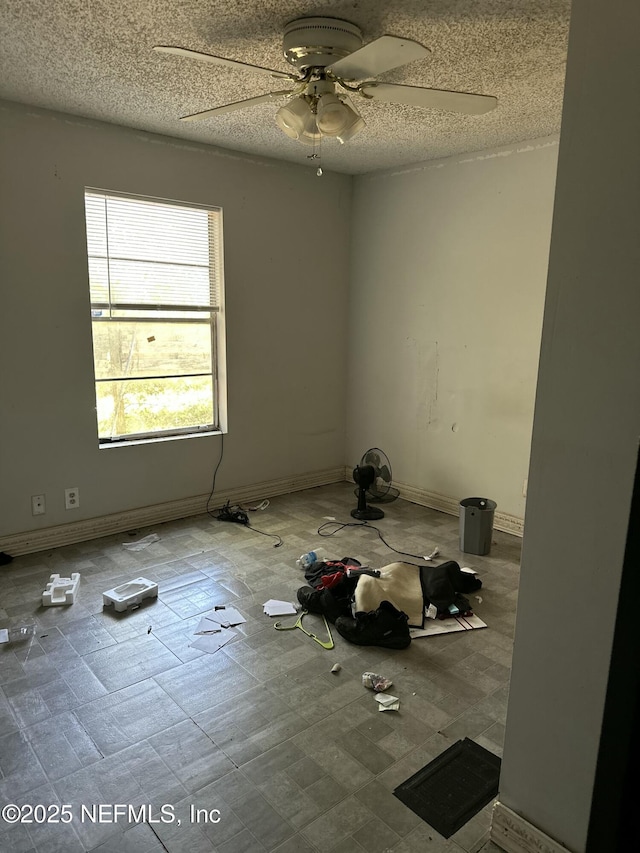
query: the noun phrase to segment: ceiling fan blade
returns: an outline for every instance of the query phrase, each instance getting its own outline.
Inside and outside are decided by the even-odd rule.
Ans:
[[[243,109],[261,104],[280,97],[286,96],[291,94],[291,90],[273,92],[236,102],[231,103],[193,114],[181,117],[180,121],[195,121],[207,118],[211,116],[218,115]]]
[[[331,65],[328,69],[334,75],[343,79],[352,80],[374,77],[384,72],[418,59],[424,58],[430,53],[429,49],[414,41],[393,36],[385,35],[373,41]]]
[[[172,46],[154,46],[153,50],[157,52],[171,54],[206,62],[217,65],[222,65],[245,70],[249,70],[274,77],[295,80],[299,79],[296,75],[276,70],[270,69],[204,53],[180,47]]]
[[[492,96],[403,85],[372,82],[368,82],[361,85],[360,92],[378,101],[411,105],[425,108],[470,114],[483,114],[497,107],[497,98]]]

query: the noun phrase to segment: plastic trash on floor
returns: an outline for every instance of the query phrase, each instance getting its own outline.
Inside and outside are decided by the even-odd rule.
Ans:
[[[19,643],[28,641],[31,642],[36,632],[36,624],[25,624],[6,628],[0,628],[0,644],[9,643]]]
[[[137,551],[145,549],[155,542],[160,541],[160,537],[156,534],[152,533],[142,539],[132,542],[126,542],[122,544],[122,547],[127,550],[133,551]]]
[[[158,584],[143,577],[139,577],[122,584],[103,593],[103,606],[108,606],[113,605],[116,611],[121,612],[133,607],[137,607],[147,598],[157,598],[158,594]]]

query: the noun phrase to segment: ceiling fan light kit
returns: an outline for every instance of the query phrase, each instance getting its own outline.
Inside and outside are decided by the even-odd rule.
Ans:
[[[323,137],[337,137],[342,143],[350,138],[364,126],[364,122],[355,109],[336,94],[334,84],[327,79],[317,79],[308,84],[306,93],[292,98],[276,112],[276,123],[288,137],[302,142],[313,143]]]
[[[354,24],[340,19],[325,17],[309,17],[293,20],[284,27],[283,52],[285,60],[296,69],[296,74],[284,72],[174,46],[155,46],[155,51],[290,80],[294,88],[264,94],[183,117],[183,121],[193,121],[258,105],[277,98],[287,98],[287,102],[276,112],[276,124],[290,139],[313,145],[325,137],[334,138],[344,144],[365,127],[365,121],[352,104],[349,94],[357,95],[370,102],[392,103],[471,114],[480,114],[495,108],[498,99],[491,96],[380,82],[370,79],[388,71],[429,55],[429,49],[412,40],[386,35],[364,45],[361,30]],[[336,87],[345,91],[337,94]]]

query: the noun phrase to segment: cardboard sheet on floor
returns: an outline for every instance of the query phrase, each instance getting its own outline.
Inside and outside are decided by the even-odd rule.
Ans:
[[[205,619],[209,620],[223,627],[229,627],[245,623],[246,621],[236,608],[232,607],[224,607],[205,614]]]
[[[237,636],[236,632],[221,627],[221,630],[211,634],[199,636],[190,646],[208,653],[214,653],[233,638]]]
[[[197,635],[218,633],[223,630],[223,626],[213,622],[202,616],[194,632]]]
[[[447,619],[431,619],[425,620],[425,625],[423,629],[415,628],[410,628],[410,634],[412,639],[416,639],[424,637],[433,636],[446,633],[470,630],[488,627],[479,617],[475,616],[458,616]]]

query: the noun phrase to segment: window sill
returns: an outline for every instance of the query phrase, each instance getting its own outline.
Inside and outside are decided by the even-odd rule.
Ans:
[[[99,444],[99,450],[145,445],[185,440],[218,435],[223,435],[222,429],[213,429],[213,430],[175,435],[132,439],[128,440],[124,439],[122,440]]]

